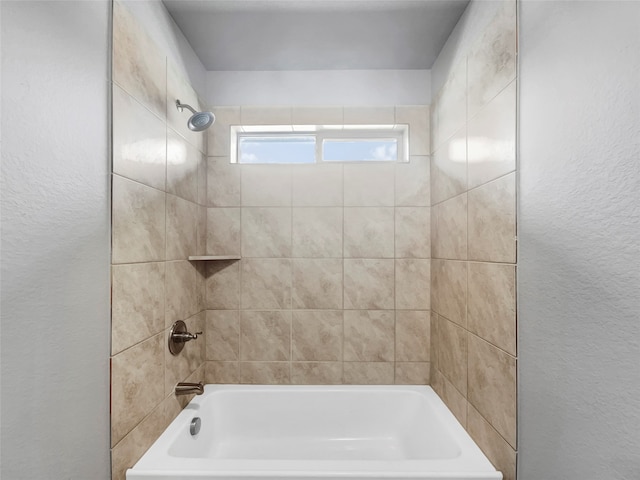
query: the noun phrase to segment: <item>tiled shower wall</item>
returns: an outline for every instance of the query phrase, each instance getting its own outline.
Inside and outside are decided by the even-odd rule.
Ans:
[[[375,108],[330,107],[243,107],[214,108],[218,120],[209,134],[207,216],[207,254],[241,255],[241,261],[209,262],[206,283],[207,331],[206,354],[206,377],[208,383],[311,384],[428,384],[430,367],[429,337],[430,279],[429,114],[428,106],[395,106]],[[345,124],[383,124],[406,123],[410,125],[410,163],[395,163],[284,165],[230,164],[229,125]]]
[[[206,210],[205,135],[192,133],[185,125],[189,114],[178,112],[173,104],[177,98],[199,108],[197,96],[124,6],[115,1],[113,25],[113,88],[112,263],[111,441],[112,447],[112,478],[124,479],[126,468],[131,467],[177,414],[189,398],[173,396],[173,388],[177,381],[204,379],[204,338],[189,343],[178,357],[170,356],[167,346],[168,330],[175,320],[185,320],[191,332],[205,330],[204,277],[186,258],[204,248]]]
[[[432,386],[507,480],[515,480],[516,460],[516,127],[516,1],[504,1],[501,9],[450,75],[432,105],[432,142],[433,152],[431,170],[432,227]]]

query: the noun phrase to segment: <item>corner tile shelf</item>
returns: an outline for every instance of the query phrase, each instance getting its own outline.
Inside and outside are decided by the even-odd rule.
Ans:
[[[239,260],[242,258],[238,255],[204,255],[200,256],[189,256],[188,259],[190,261],[220,261]]]

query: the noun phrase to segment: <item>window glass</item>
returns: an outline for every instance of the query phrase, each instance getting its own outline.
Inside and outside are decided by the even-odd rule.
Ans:
[[[398,157],[398,150],[397,139],[381,139],[371,138],[369,139],[325,139],[323,142],[323,161],[332,162],[382,161],[397,161]]]
[[[248,164],[275,164],[282,163],[287,164],[310,163],[315,163],[315,152],[316,140],[314,136],[300,135],[292,135],[272,134],[274,135],[256,136],[240,136],[238,143],[238,155],[239,163]]]

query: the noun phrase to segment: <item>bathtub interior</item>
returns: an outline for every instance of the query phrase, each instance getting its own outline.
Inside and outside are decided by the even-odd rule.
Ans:
[[[311,389],[287,390],[267,388],[263,389],[217,391],[206,398],[198,412],[202,426],[199,434],[192,436],[186,429],[182,430],[169,447],[168,454],[175,457],[223,459],[296,460],[421,460],[455,458],[461,454],[460,447],[435,413],[418,393],[411,392],[335,389]]]
[[[258,480],[268,478],[307,480],[330,478],[334,480],[366,479],[497,480],[502,478],[430,386],[270,386],[248,385],[206,385],[204,394],[193,399],[127,474],[127,480],[196,480],[211,479]],[[191,436],[190,425],[195,416],[201,419],[200,432]]]

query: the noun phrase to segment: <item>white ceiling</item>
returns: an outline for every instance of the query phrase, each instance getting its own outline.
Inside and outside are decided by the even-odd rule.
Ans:
[[[208,71],[263,70],[429,69],[470,0],[212,0],[162,0]]]

